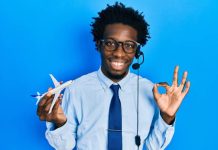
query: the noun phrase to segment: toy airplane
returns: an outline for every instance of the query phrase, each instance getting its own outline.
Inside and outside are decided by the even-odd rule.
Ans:
[[[62,90],[71,85],[73,81],[71,80],[68,81],[62,84],[61,84],[56,80],[52,74],[49,74],[55,86],[55,88],[43,94],[41,94],[38,92],[37,91],[37,95],[30,95],[33,97],[37,99],[36,105],[38,104],[42,97],[46,95],[48,93],[55,94],[54,98],[51,105],[50,109],[48,113],[51,113],[52,109],[60,94]]]

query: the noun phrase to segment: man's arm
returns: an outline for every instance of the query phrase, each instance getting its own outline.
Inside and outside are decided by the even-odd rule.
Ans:
[[[172,125],[169,125],[165,122],[161,116],[159,111],[158,111],[155,116],[148,137],[145,139],[143,147],[143,150],[164,150],[170,142],[173,136],[174,132],[175,123],[174,121]]]
[[[178,85],[178,72],[179,68],[177,65],[174,70],[172,86],[169,86],[166,82],[162,82],[158,84],[155,84],[153,88],[153,93],[155,101],[159,109],[158,118],[155,122],[153,128],[149,131],[151,131],[148,137],[145,142],[147,149],[152,150],[160,150],[165,148],[169,143],[172,138],[174,131],[174,125],[176,113],[178,110],[184,98],[188,92],[190,87],[190,83],[189,81],[186,83],[187,76],[188,72],[184,72],[182,80],[180,85]],[[158,91],[158,87],[161,86],[165,88],[166,89],[166,93],[160,94]]]

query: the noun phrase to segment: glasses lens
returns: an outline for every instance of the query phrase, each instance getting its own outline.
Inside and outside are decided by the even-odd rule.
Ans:
[[[115,50],[117,46],[117,44],[115,40],[111,39],[107,39],[103,41],[103,46],[108,50]]]
[[[137,47],[137,44],[135,42],[131,41],[125,41],[123,46],[125,51],[128,53],[132,53],[136,51]]]

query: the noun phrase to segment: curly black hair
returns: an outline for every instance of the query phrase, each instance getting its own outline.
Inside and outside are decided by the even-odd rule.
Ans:
[[[116,2],[114,5],[106,5],[108,6],[97,14],[100,16],[96,17],[93,17],[94,21],[94,22],[91,23],[91,28],[92,26],[91,33],[92,33],[94,38],[93,41],[95,42],[102,39],[103,37],[104,32],[105,28],[108,24],[120,23],[131,26],[132,27],[137,30],[137,42],[138,42],[143,46],[144,46],[150,37],[148,31],[149,24],[145,21],[144,16],[137,10],[135,10],[131,7],[126,7],[124,4]]]

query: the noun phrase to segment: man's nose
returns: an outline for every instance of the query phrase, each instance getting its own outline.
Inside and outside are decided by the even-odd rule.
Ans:
[[[125,55],[125,50],[123,48],[123,43],[119,42],[118,45],[117,49],[114,51],[114,55],[119,56],[120,57]]]

